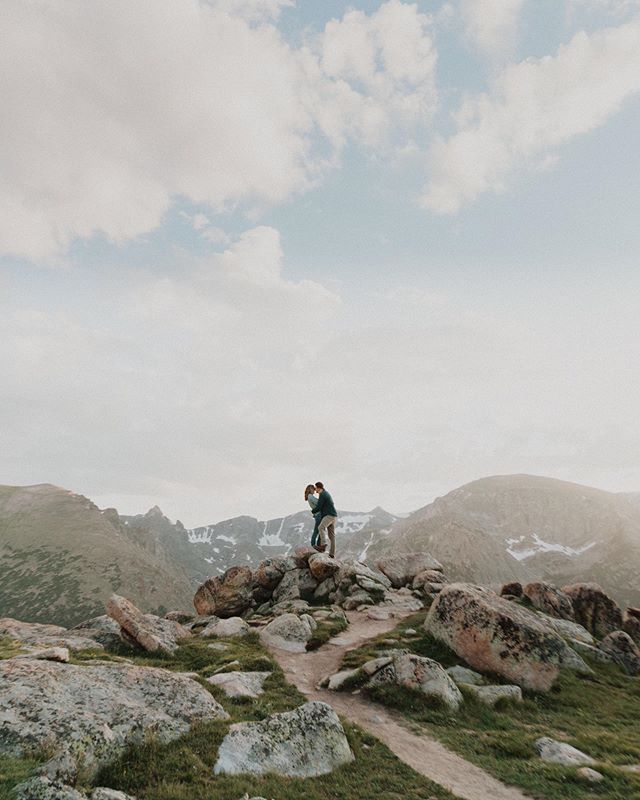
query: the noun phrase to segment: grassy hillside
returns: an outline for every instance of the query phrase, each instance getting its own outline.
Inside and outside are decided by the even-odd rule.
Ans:
[[[87,498],[48,484],[26,487],[0,486],[0,616],[10,616],[24,620],[72,625],[94,615],[104,613],[105,600],[114,591],[124,594],[145,611],[160,611],[191,606],[192,590],[183,568],[172,562],[161,552],[152,553],[138,545],[122,532],[117,514],[102,512]]]

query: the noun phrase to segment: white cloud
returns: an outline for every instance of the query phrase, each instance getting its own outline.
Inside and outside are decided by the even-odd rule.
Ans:
[[[0,99],[5,123],[0,134],[0,252],[38,260],[63,252],[74,239],[99,233],[119,243],[155,228],[177,195],[218,213],[242,202],[261,207],[276,204],[314,184],[328,164],[336,162],[346,138],[366,131],[368,144],[382,141],[387,128],[421,116],[432,101],[432,75],[436,55],[424,15],[417,14],[416,6],[389,0],[370,17],[358,14],[355,26],[348,20],[330,25],[323,36],[297,49],[286,43],[274,23],[279,10],[291,4],[285,0],[155,0],[147,5],[120,0],[67,0],[58,4],[5,0],[0,21],[3,46],[0,52],[0,70],[12,79],[1,84]],[[338,63],[326,68],[319,62],[332,48],[331,40],[342,26],[364,29],[364,49],[375,61],[364,87],[359,84],[360,74]],[[333,149],[319,157],[321,137],[328,137]]]
[[[452,213],[484,192],[503,190],[514,173],[522,168],[543,167],[555,156],[559,147],[574,137],[597,128],[618,111],[622,103],[640,90],[640,19],[590,34],[579,32],[553,56],[527,60],[507,68],[496,78],[491,92],[467,99],[458,113],[458,132],[449,138],[436,140],[429,152],[429,179],[423,200],[426,207],[439,213]]]
[[[492,60],[499,60],[514,54],[517,43],[519,20],[525,0],[461,0],[460,12],[467,37],[480,53]]]

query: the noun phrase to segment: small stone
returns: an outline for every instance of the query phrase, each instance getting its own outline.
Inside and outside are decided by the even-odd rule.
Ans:
[[[589,767],[580,767],[576,772],[576,776],[588,783],[598,783],[604,780],[604,776],[599,772]]]
[[[466,688],[482,703],[490,707],[495,706],[499,701],[504,700],[516,703],[521,703],[523,699],[522,695],[522,691],[519,686],[505,685],[494,685],[480,686],[468,684]]]
[[[271,672],[226,672],[221,674],[216,674],[207,679],[208,683],[220,687],[228,697],[244,697],[255,698],[264,693],[263,685],[265,681],[271,674]]]
[[[455,665],[445,670],[454,681],[456,684],[477,685],[481,685],[485,683],[483,676],[477,672],[459,665]]]
[[[208,625],[201,631],[200,636],[204,638],[212,636],[227,638],[233,638],[245,636],[250,632],[250,627],[242,618],[238,617],[229,617],[231,618],[219,619]]]
[[[359,673],[359,669],[353,669],[349,670],[343,670],[331,676],[328,681],[327,688],[332,691],[339,691],[348,680]]]

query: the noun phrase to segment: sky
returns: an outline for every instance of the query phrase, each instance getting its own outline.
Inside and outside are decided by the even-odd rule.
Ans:
[[[306,483],[322,479],[343,509],[409,512],[467,481],[494,474],[543,474],[615,491],[640,491],[640,0],[355,0],[91,0],[3,0],[0,59],[0,484],[54,483],[130,514],[156,505],[191,527],[246,513],[264,520],[301,510]]]

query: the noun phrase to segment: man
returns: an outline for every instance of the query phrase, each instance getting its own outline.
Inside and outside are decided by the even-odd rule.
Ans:
[[[337,521],[337,512],[331,496],[324,486],[322,482],[316,482],[315,486],[318,493],[318,497],[315,511],[320,517],[320,521],[318,530],[320,543],[318,549],[323,552],[326,548],[326,539],[328,535],[330,545],[329,556],[335,558],[335,524]]]

